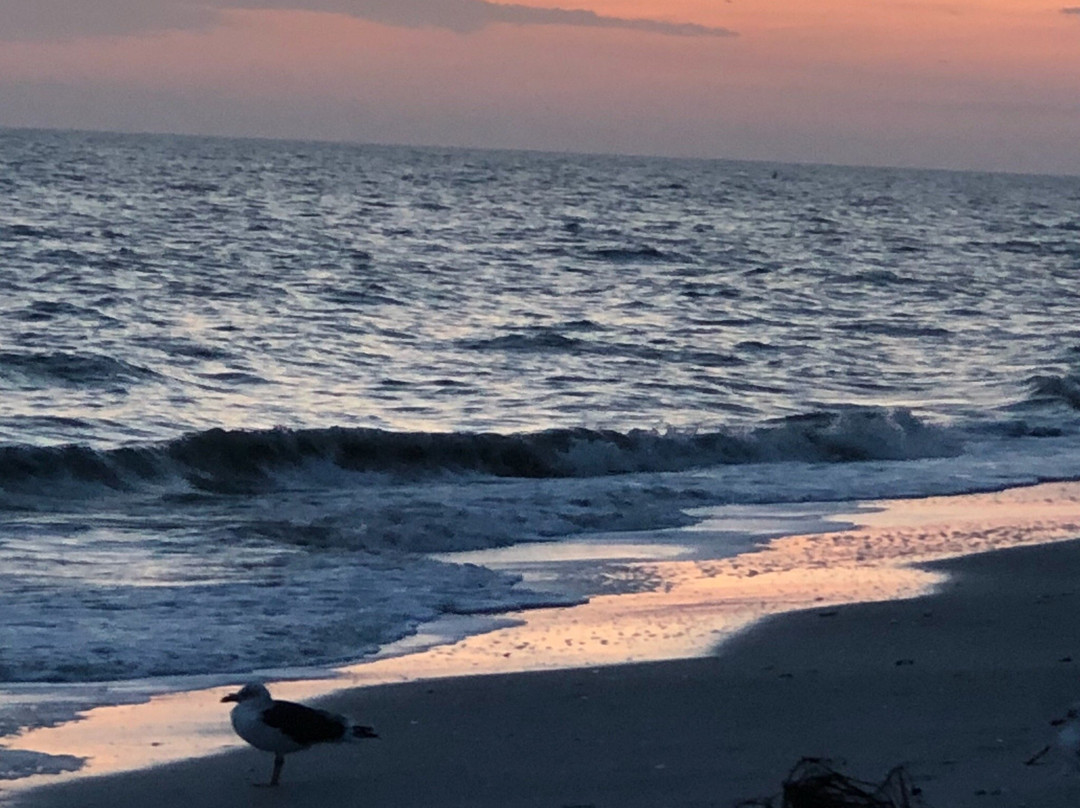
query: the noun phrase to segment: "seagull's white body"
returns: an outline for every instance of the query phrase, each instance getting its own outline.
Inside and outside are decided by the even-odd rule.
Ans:
[[[322,743],[338,743],[378,737],[371,728],[356,724],[348,717],[286,701],[274,700],[265,686],[258,683],[250,683],[239,691],[225,696],[222,702],[236,702],[230,714],[232,726],[240,737],[254,747],[275,754],[273,774],[269,785],[277,785],[285,755]]]
[[[273,706],[273,700],[264,687],[263,696],[238,702],[231,711],[230,719],[235,732],[246,742],[258,749],[269,752],[285,754],[301,750],[306,747],[294,740],[279,729],[268,725],[263,720],[263,712]]]

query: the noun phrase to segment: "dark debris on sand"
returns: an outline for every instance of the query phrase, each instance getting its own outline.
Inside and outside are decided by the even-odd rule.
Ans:
[[[921,790],[913,786],[905,769],[901,766],[894,767],[879,784],[862,781],[844,774],[837,770],[830,761],[818,758],[802,758],[793,768],[783,783],[781,795],[775,797],[741,802],[736,808],[926,808],[920,798]]]

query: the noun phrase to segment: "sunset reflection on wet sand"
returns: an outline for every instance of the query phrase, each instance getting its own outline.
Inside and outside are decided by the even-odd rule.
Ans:
[[[304,701],[341,689],[423,679],[606,665],[701,656],[714,652],[722,641],[767,616],[795,610],[818,609],[825,620],[845,603],[914,597],[944,582],[944,575],[910,565],[1000,548],[1075,538],[1080,532],[1080,483],[1052,483],[995,493],[870,503],[856,515],[839,515],[839,522],[856,523],[856,528],[775,538],[759,550],[724,559],[646,560],[627,565],[659,582],[653,591],[599,596],[578,607],[540,609],[497,616],[501,627],[452,643],[423,648],[426,631],[389,649],[384,657],[342,668],[336,677],[275,683],[275,697]],[[34,776],[5,786],[19,789],[75,778],[141,768],[238,747],[219,699],[232,686],[167,694],[146,703],[94,709],[80,721],[30,732],[9,743],[8,748],[87,757],[86,766],[74,774]],[[679,555],[671,542],[650,549],[654,556]],[[436,643],[439,632],[435,625],[428,640]],[[694,530],[708,529],[707,519]],[[683,532],[690,543],[693,530]]]

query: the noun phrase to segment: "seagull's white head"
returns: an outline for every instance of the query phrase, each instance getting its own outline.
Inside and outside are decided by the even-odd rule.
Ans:
[[[263,684],[256,682],[252,682],[245,685],[241,690],[227,695],[220,700],[223,702],[240,702],[269,703],[271,699],[270,693]]]

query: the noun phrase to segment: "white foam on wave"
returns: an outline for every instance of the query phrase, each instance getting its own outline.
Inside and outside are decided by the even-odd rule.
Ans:
[[[72,755],[54,755],[30,750],[8,749],[0,746],[0,780],[15,780],[36,775],[52,775],[79,770],[85,763],[85,758]]]
[[[1080,436],[1051,438],[990,438],[969,444],[961,457],[833,463],[746,463],[680,471],[564,479],[524,480],[469,476],[351,486],[349,473],[336,470],[339,487],[298,488],[255,497],[201,498],[187,508],[148,500],[127,515],[110,512],[104,528],[98,511],[11,518],[0,546],[0,602],[6,619],[0,626],[0,681],[74,681],[245,670],[294,664],[297,659],[326,663],[361,657],[414,631],[418,625],[448,613],[487,613],[551,603],[550,596],[487,568],[441,563],[422,555],[657,529],[691,525],[695,509],[719,504],[844,501],[979,491],[1050,479],[1080,478]],[[715,536],[709,552],[722,557],[746,548],[738,537]],[[580,598],[605,587],[602,569],[575,592]],[[168,626],[166,637],[153,626]]]
[[[5,618],[0,630],[3,680],[11,682],[80,682],[186,674],[238,672],[297,664],[326,664],[364,657],[443,614],[499,611],[560,602],[551,595],[535,593],[517,585],[517,578],[472,565],[454,565],[405,556],[374,558],[355,554],[283,552],[252,569],[237,571],[230,580],[182,585],[97,584],[69,579],[62,587],[56,580],[23,585],[0,596]]]

